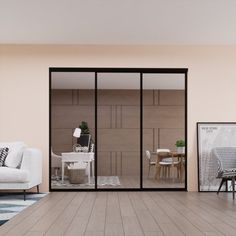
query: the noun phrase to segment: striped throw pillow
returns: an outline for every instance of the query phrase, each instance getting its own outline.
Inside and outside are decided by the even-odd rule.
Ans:
[[[5,148],[0,148],[0,166],[4,166],[5,160],[8,154],[9,148],[7,147],[3,147]]]

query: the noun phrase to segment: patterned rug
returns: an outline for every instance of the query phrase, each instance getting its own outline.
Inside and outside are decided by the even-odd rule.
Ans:
[[[94,187],[95,183],[94,182],[94,178],[91,178],[91,182],[90,184],[86,183],[78,184],[71,184],[67,178],[64,179],[64,183],[61,182],[61,179],[57,180],[53,178],[52,179],[52,188],[73,188],[90,187]],[[103,187],[109,186],[107,187],[111,186],[115,187],[116,186],[120,186],[120,181],[118,176],[98,176],[97,181],[98,186],[105,186]]]
[[[16,193],[11,194],[9,193],[7,194],[4,193],[0,194],[0,226],[5,223],[10,219],[29,206],[33,204],[48,194],[45,193],[35,194],[28,193],[26,196],[26,201],[23,200],[23,195],[21,194],[14,194]]]

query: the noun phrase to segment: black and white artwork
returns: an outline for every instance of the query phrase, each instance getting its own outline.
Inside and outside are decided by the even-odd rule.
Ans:
[[[236,147],[236,123],[231,123],[199,122],[197,125],[197,131],[198,153],[198,180],[199,191],[217,191],[221,180],[216,178],[218,167],[218,163],[216,159],[212,153],[212,149],[216,147]],[[222,187],[222,191],[224,191],[226,187]]]

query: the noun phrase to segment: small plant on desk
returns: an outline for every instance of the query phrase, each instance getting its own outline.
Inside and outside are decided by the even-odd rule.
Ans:
[[[79,125],[79,127],[81,130],[81,134],[90,134],[90,131],[88,127],[88,123],[84,121],[83,122],[82,120],[81,125]]]

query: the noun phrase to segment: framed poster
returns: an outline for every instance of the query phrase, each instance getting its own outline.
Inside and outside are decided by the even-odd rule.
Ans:
[[[216,147],[236,147],[236,122],[224,122],[220,123],[216,122],[197,122],[197,140],[198,162],[198,191],[217,191],[221,180],[216,178],[218,167],[218,163],[216,159],[212,154],[212,149]],[[226,186],[222,186],[221,190],[224,191],[226,190]]]

